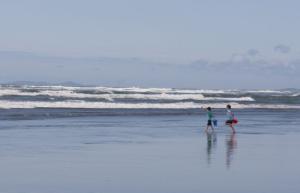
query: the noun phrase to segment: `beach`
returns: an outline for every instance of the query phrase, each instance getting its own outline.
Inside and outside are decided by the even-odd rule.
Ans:
[[[27,192],[36,193],[43,192],[47,193],[116,192],[162,192],[185,192],[189,193],[200,192],[216,193],[221,192],[247,192],[251,193],[282,192],[296,193],[300,191],[298,180],[300,171],[299,165],[300,157],[298,153],[300,130],[299,109],[244,109],[234,110],[240,122],[236,127],[237,133],[233,135],[229,128],[222,123],[226,120],[224,108],[215,111],[219,124],[214,133],[205,134],[206,115],[204,111],[192,114],[158,115],[118,115],[100,116],[94,112],[86,115],[55,118],[30,118],[26,117],[11,119],[12,110],[1,110],[2,119],[0,123],[0,177],[0,192],[13,193]],[[31,114],[39,113],[39,109],[30,109]],[[60,109],[55,114],[66,112],[66,110]],[[10,116],[4,116],[5,111],[10,111]],[[29,114],[28,109],[25,113],[19,110],[20,114]],[[79,110],[72,110],[74,114]]]
[[[79,1],[64,0],[26,1],[2,0],[0,4],[1,25],[0,50],[0,193],[300,193],[300,85],[300,24],[300,1],[175,1],[171,0],[159,1],[122,0],[110,1],[95,0]]]

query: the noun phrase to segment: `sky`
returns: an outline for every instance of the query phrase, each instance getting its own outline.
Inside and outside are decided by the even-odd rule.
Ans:
[[[0,41],[0,83],[19,81],[31,81],[57,83],[69,81],[83,84],[107,86],[173,87],[198,88],[258,88],[300,88],[300,37],[299,13],[300,1],[292,0],[228,0],[224,1],[210,0],[110,0],[0,0],[0,22],[1,26]]]

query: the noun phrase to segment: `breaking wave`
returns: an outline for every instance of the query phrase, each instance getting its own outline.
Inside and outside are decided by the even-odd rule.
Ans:
[[[107,109],[192,109],[210,106],[214,108],[223,108],[229,103],[235,106],[233,108],[268,108],[277,109],[290,108],[292,109],[299,108],[300,102],[299,90],[212,90],[190,89],[156,88],[140,88],[136,87],[124,88],[100,87],[77,87],[55,86],[28,86],[2,85],[0,88],[0,108],[4,109],[19,108],[84,108]]]

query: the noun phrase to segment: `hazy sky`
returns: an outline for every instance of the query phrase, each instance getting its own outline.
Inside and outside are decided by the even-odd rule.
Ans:
[[[300,49],[299,0],[227,0],[223,1],[206,0],[108,0],[0,0],[0,22],[1,26],[0,41],[0,48],[1,82],[21,80],[38,81],[43,78],[47,81],[71,81],[94,84],[104,84],[116,86],[154,86],[224,88],[222,87],[256,88],[299,87]],[[29,52],[34,54],[30,60],[22,62],[22,59],[12,61],[14,57],[18,58],[21,52]],[[156,68],[155,74],[156,78],[152,79],[148,73],[148,69]],[[59,66],[66,69],[73,69],[71,75],[55,68]],[[102,58],[110,58],[109,62],[105,63],[98,61]],[[230,74],[230,68],[234,68],[234,75]],[[41,62],[39,70],[33,70]],[[42,61],[33,58],[45,57]],[[92,62],[93,68],[86,67]],[[73,68],[72,61],[78,65]],[[134,76],[130,75],[131,71],[135,71]],[[7,52],[12,59],[7,59]],[[105,79],[98,77],[105,74]],[[17,67],[18,73],[12,69]],[[106,68],[107,64],[114,67]],[[134,63],[130,60],[135,57]],[[75,67],[79,72],[74,71]],[[97,75],[96,67],[99,71]]]

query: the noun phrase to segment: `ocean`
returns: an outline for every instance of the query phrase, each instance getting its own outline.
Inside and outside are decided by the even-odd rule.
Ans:
[[[137,193],[144,192],[169,193],[194,193],[198,192],[217,193],[221,192],[226,193],[238,192],[251,193],[296,193],[300,191],[299,179],[300,169],[299,165],[300,127],[300,90],[295,89],[275,90],[214,90],[155,88],[119,88],[97,87],[33,86],[1,85],[0,93],[0,192],[11,193],[29,192],[34,193],[95,193],[99,192],[114,193],[120,192]],[[207,117],[204,107],[211,106],[219,124],[214,132],[204,133]],[[234,112],[239,121],[236,126],[237,134],[232,134],[230,129],[225,125],[227,104],[231,104]]]
[[[200,108],[210,106],[217,109],[223,109],[227,104],[231,104],[234,109],[300,109],[300,90],[295,89],[277,90],[210,90],[188,89],[158,88],[120,88],[98,87],[77,87],[55,86],[26,86],[2,85],[0,88],[0,119],[23,119],[54,118],[76,116],[92,116],[115,115],[132,115],[136,114],[141,115],[168,115],[175,114],[179,115],[190,114],[198,114],[204,111]]]

